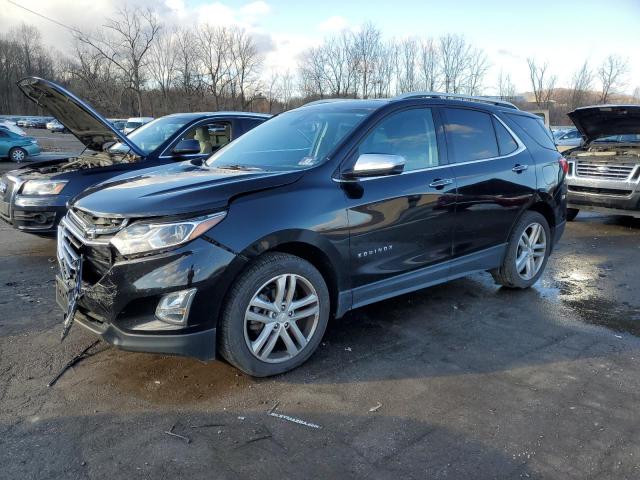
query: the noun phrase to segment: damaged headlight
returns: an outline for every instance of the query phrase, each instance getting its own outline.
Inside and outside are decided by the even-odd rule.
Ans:
[[[38,180],[37,180],[28,180],[22,188],[21,193],[25,195],[58,195],[63,189],[67,183],[67,181]]]
[[[111,240],[111,244],[123,255],[129,255],[171,248],[188,242],[198,237],[204,233],[224,219],[226,212],[221,212],[214,214],[177,222],[167,223],[140,222],[134,223],[117,233]]]

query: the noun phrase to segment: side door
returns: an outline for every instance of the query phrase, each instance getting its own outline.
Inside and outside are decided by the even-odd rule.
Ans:
[[[434,109],[414,107],[391,113],[383,118],[368,131],[348,157],[347,169],[352,168],[360,156],[366,154],[398,155],[405,159],[404,169],[399,173],[382,176],[364,177],[342,183],[346,196],[350,236],[351,274],[354,307],[394,295],[403,291],[409,291],[424,283],[427,267],[441,264],[451,258],[453,229],[455,181],[451,170],[447,164],[442,133],[437,129],[438,121]],[[436,275],[446,276],[448,267],[442,267]]]
[[[501,256],[501,245],[506,242],[511,228],[519,214],[530,202],[536,190],[536,175],[532,157],[523,143],[495,114],[470,108],[442,108],[442,115],[450,162],[458,185],[453,250],[454,258],[486,250],[487,255]]]
[[[0,158],[2,157],[6,157],[8,154],[10,137],[8,133],[3,129],[0,128]]]

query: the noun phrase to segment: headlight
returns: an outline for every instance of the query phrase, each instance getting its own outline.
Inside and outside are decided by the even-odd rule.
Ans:
[[[29,180],[23,185],[21,193],[27,195],[56,195],[60,193],[66,185],[67,181],[34,180]]]
[[[123,255],[128,255],[170,248],[186,243],[198,237],[204,233],[224,219],[226,212],[221,212],[214,214],[172,223],[155,223],[142,221],[131,225],[118,232],[111,240],[111,244]]]

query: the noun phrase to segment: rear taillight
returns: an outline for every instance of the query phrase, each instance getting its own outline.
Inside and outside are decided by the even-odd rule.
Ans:
[[[559,164],[564,174],[567,174],[569,170],[569,164],[565,158],[564,157],[560,157],[558,161]]]

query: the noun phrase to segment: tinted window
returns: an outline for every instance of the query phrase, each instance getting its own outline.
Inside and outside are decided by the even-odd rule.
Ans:
[[[453,152],[453,159],[455,163],[467,161],[485,159],[499,156],[499,151],[490,114],[472,110],[460,109],[445,109],[446,120],[445,130],[449,144]]]
[[[262,121],[264,120],[252,119],[243,119],[242,122],[243,131],[246,132],[254,128],[264,122]]]
[[[509,114],[510,118],[521,128],[525,131],[525,133],[541,146],[553,150],[557,150],[551,134],[542,121],[536,118],[526,116]]]
[[[370,153],[399,155],[404,157],[406,161],[404,171],[408,171],[436,166],[439,164],[436,135],[431,109],[412,109],[392,114],[380,122],[366,137],[359,146],[358,154]]]
[[[499,120],[493,119],[500,155],[507,155],[515,151],[518,147],[517,143],[512,136],[502,124]]]

